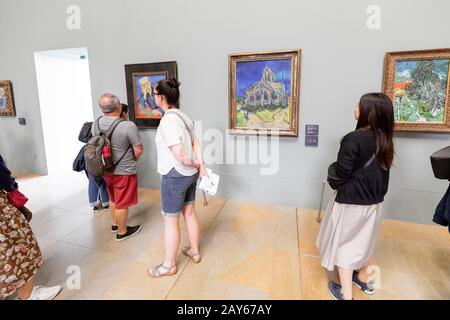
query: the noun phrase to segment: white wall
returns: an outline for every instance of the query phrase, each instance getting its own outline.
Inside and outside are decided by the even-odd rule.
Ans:
[[[33,51],[85,46],[89,49],[94,112],[99,115],[96,99],[107,90],[126,100],[124,64],[177,60],[182,93],[182,108],[196,120],[203,120],[203,127],[226,130],[228,115],[228,53],[302,48],[303,52],[300,97],[300,138],[283,138],[280,148],[281,170],[275,177],[260,177],[258,167],[245,165],[225,165],[212,168],[222,173],[221,194],[229,197],[308,207],[318,207],[320,180],[324,178],[328,164],[335,159],[340,137],[354,128],[353,109],[362,93],[381,90],[384,52],[391,51],[450,47],[448,11],[450,4],[449,0],[295,0],[194,0],[134,0],[128,1],[106,0],[1,0],[0,5],[0,27],[4,30],[2,42],[8,49],[0,51],[0,76],[13,82],[18,112],[28,117],[29,126],[18,128],[17,119],[1,118],[0,152],[7,158],[37,154],[33,170],[46,172],[33,59]],[[396,167],[392,170],[390,187],[385,206],[386,217],[430,223],[434,208],[449,183],[434,179],[429,162],[429,154],[449,144],[449,134],[426,134],[404,133],[396,135]],[[146,152],[139,164],[140,185],[150,187],[159,187],[155,160],[154,131],[142,131]],[[319,149],[304,148],[304,124],[320,124]],[[366,9],[371,5],[379,5],[382,11],[382,30],[368,30]],[[67,6],[78,4],[81,10],[81,30],[66,29]],[[5,139],[4,132],[14,132],[12,139]]]
[[[47,170],[49,174],[57,174],[72,173],[72,161],[82,145],[77,139],[81,126],[84,122],[93,120],[93,112],[88,59],[80,59],[81,54],[87,58],[87,48],[76,48],[61,50],[43,51],[34,53],[39,95],[39,100],[46,158],[47,162]]]

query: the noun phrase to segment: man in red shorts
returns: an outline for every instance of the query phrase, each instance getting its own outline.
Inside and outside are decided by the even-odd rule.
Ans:
[[[133,226],[127,226],[128,212],[128,208],[138,202],[137,172],[136,163],[143,152],[143,146],[138,129],[134,123],[130,121],[122,121],[115,128],[111,137],[111,146],[113,161],[119,161],[112,174],[104,177],[106,182],[110,199],[110,210],[112,221],[111,231],[116,234],[116,241],[122,241],[136,235],[141,229],[141,225]],[[107,131],[114,121],[120,118],[122,107],[118,97],[110,93],[106,93],[99,98],[99,105],[104,115],[92,125],[92,135],[98,134],[98,130]]]

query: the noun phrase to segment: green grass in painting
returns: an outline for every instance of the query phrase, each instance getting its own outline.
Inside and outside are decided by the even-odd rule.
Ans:
[[[290,109],[288,108],[287,107],[284,111],[284,117],[283,119],[285,123],[290,124]]]
[[[256,114],[258,117],[260,119],[264,122],[266,123],[270,123],[274,121],[275,117],[278,113],[282,111],[282,109],[281,108],[277,108],[272,110],[268,109],[264,109],[260,111],[256,112]]]
[[[244,116],[239,110],[236,115],[236,126],[239,127],[246,127],[247,125],[247,121]]]
[[[394,113],[396,121],[407,122],[443,122],[443,110],[440,111],[434,114],[427,110],[427,105],[423,101],[419,100],[412,99],[407,96],[404,96],[401,102],[401,105],[399,109],[399,101],[397,98],[394,103]]]

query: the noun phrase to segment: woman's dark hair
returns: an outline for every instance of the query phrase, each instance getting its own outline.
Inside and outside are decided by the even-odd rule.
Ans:
[[[164,96],[169,106],[179,108],[179,100],[180,94],[179,90],[180,82],[175,78],[173,77],[169,79],[165,79],[161,80],[156,83],[155,87],[160,95]]]
[[[392,101],[389,97],[382,93],[369,93],[362,96],[359,103],[359,118],[357,123],[356,130],[368,128],[374,132],[376,141],[375,146],[375,153],[377,161],[384,169],[389,170],[392,166],[394,155],[393,135],[394,129],[394,114]]]
[[[121,103],[122,110],[120,116],[121,118],[125,116],[125,115],[128,111],[128,105],[123,103]]]

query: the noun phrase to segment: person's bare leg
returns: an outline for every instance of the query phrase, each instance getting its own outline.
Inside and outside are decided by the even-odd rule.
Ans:
[[[29,298],[32,292],[34,285],[34,279],[32,278],[28,280],[25,285],[24,285],[19,289],[17,291],[18,295],[21,300],[25,300]]]
[[[353,299],[352,298],[352,278],[353,270],[349,269],[345,269],[340,267],[338,268],[339,274],[339,276],[342,288],[342,292],[344,296],[344,299],[349,300]]]
[[[179,217],[170,217],[164,216],[165,226],[164,240],[165,244],[165,255],[164,266],[169,267],[173,267],[176,263],[176,257],[180,241]]]
[[[115,215],[117,223],[118,229],[118,234],[121,235],[125,234],[127,231],[127,226],[128,212],[128,208],[124,209],[117,209],[116,207],[115,211]]]
[[[187,228],[189,238],[190,242],[191,252],[194,253],[199,253],[199,244],[200,226],[196,214],[195,208],[195,204],[194,203],[183,206],[182,212],[184,217]]]
[[[358,276],[359,280],[366,283],[368,282],[370,277],[372,274],[368,272],[368,267],[370,266],[366,266],[359,270]]]
[[[115,226],[119,225],[118,224],[116,216],[116,208],[115,203],[111,202],[110,203],[110,207],[111,221],[111,225]]]

